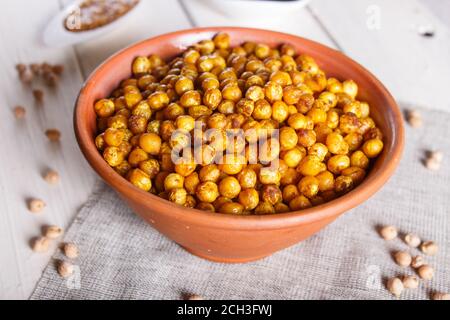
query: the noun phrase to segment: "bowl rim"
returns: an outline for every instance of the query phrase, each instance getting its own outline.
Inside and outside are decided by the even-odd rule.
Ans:
[[[333,219],[339,215],[357,206],[378,192],[393,174],[399,163],[403,153],[405,136],[402,113],[395,100],[383,84],[370,72],[361,65],[340,52],[311,40],[291,34],[261,29],[237,27],[205,27],[188,29],[161,35],[144,40],[130,46],[113,55],[104,62],[92,73],[83,86],[76,101],[74,116],[74,125],[76,137],[80,148],[87,161],[100,177],[116,191],[120,194],[125,194],[127,199],[145,205],[150,210],[157,205],[164,209],[163,214],[191,225],[200,225],[218,229],[253,230],[281,229],[302,224],[307,224],[326,219]],[[151,41],[164,41],[189,35],[210,32],[226,32],[233,31],[256,33],[268,33],[273,36],[279,35],[284,38],[299,39],[304,43],[310,46],[323,49],[336,55],[345,60],[360,73],[365,73],[368,80],[380,90],[388,102],[386,106],[390,108],[394,116],[392,151],[378,169],[379,174],[370,176],[359,186],[345,195],[324,204],[304,210],[285,213],[265,215],[245,215],[240,216],[212,213],[179,206],[150,193],[144,191],[134,186],[108,166],[95,146],[94,137],[90,136],[86,125],[83,125],[83,106],[86,94],[96,83],[96,77],[111,64],[121,59],[124,54],[142,47]]]

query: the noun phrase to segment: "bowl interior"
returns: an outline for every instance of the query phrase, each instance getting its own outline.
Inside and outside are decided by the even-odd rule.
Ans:
[[[142,42],[120,52],[108,60],[96,70],[87,82],[80,95],[75,116],[75,125],[80,146],[87,159],[97,172],[110,184],[121,193],[128,183],[109,168],[95,148],[94,139],[96,132],[96,116],[92,107],[96,100],[106,97],[119,85],[120,81],[131,76],[131,64],[135,57],[142,55],[158,54],[164,58],[169,59],[179,55],[184,49],[198,41],[212,38],[218,31],[224,31],[230,34],[233,46],[238,45],[245,41],[251,41],[265,43],[273,47],[286,43],[292,44],[299,53],[305,53],[314,57],[322,69],[326,72],[328,77],[332,76],[341,80],[352,79],[358,83],[360,90],[358,98],[369,103],[371,107],[371,115],[384,134],[385,149],[376,161],[365,181],[353,191],[342,197],[320,206],[297,213],[306,216],[313,213],[318,217],[335,212],[343,212],[352,208],[364,201],[377,191],[388,179],[392,174],[398,163],[403,149],[403,141],[404,137],[401,113],[393,98],[386,89],[377,79],[361,66],[341,53],[312,41],[291,35],[263,30],[242,28],[231,28],[226,27],[189,30],[161,36]],[[129,184],[128,188],[132,188],[136,194],[141,192]],[[277,217],[296,214],[288,213]],[[253,219],[265,219],[262,217],[253,217]],[[168,206],[176,207],[167,202]],[[189,210],[194,212],[198,210]]]

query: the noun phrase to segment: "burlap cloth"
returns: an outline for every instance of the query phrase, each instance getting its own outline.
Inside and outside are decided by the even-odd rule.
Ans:
[[[393,251],[403,249],[418,255],[418,250],[410,249],[400,240],[386,242],[379,237],[376,231],[377,225],[392,224],[398,226],[401,231],[416,233],[426,240],[435,240],[439,245],[439,255],[427,259],[436,271],[433,281],[422,281],[418,290],[406,290],[401,299],[428,299],[434,291],[450,292],[450,158],[448,153],[450,145],[450,114],[422,110],[426,125],[420,129],[407,128],[407,140],[405,153],[399,169],[387,185],[374,197],[310,239],[261,261],[242,265],[231,265],[211,263],[192,256],[153,229],[130,211],[111,189],[102,184],[76,218],[64,241],[76,243],[80,250],[75,276],[69,279],[63,279],[56,273],[56,260],[63,258],[60,252],[56,253],[43,275],[31,299],[182,299],[185,294],[196,293],[208,299],[394,299],[384,288],[386,278],[406,274],[415,274],[411,268],[403,269],[394,263],[391,256]],[[436,172],[428,171],[421,162],[425,151],[439,149],[446,153],[441,171]]]

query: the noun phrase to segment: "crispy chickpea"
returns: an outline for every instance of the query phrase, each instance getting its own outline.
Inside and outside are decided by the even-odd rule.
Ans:
[[[305,176],[315,176],[322,172],[326,170],[326,165],[319,160],[321,159],[314,155],[308,155],[302,160],[297,168],[298,172]]]
[[[195,119],[190,116],[178,116],[175,122],[177,129],[187,132],[191,132],[195,127]]]
[[[328,160],[327,165],[329,171],[335,174],[340,174],[343,170],[348,168],[349,166],[350,168],[350,159],[348,156],[344,155],[335,155]]]
[[[253,169],[249,168],[244,168],[237,176],[240,186],[244,189],[250,189],[255,187],[257,182],[257,175],[255,171]]]
[[[134,186],[147,192],[151,190],[152,186],[152,182],[150,178],[146,173],[139,169],[135,169],[131,171],[130,171],[128,175],[128,181],[132,183]]]
[[[296,105],[297,110],[299,113],[306,114],[307,112],[311,110],[314,105],[315,101],[315,99],[313,95],[308,93],[302,95]]]
[[[358,85],[352,80],[347,80],[343,82],[343,92],[345,93],[353,99],[354,99],[357,97],[358,93]]]
[[[124,88],[124,96],[127,107],[131,109],[144,99],[140,91],[137,87],[133,86],[128,86]]]
[[[371,159],[377,157],[382,151],[384,146],[383,142],[379,139],[372,139],[365,142],[362,148],[362,150],[367,157]]]
[[[298,139],[298,144],[306,148],[308,148],[314,145],[316,142],[317,137],[315,132],[316,131],[312,130],[301,129],[297,131]]]
[[[188,108],[193,106],[197,106],[201,105],[202,99],[201,94],[197,91],[193,90],[191,90],[186,92],[181,96],[180,101],[181,106]]]
[[[104,150],[107,146],[106,142],[104,138],[104,133],[98,135],[95,140],[95,144],[98,150],[100,151],[104,151]]]
[[[190,195],[187,195],[186,199],[186,203],[183,205],[187,208],[192,208],[190,209],[196,208],[197,204],[197,201],[194,196]]]
[[[351,152],[356,150],[359,149],[364,139],[362,135],[358,133],[354,132],[349,134],[344,138],[344,139],[346,143],[347,143],[349,147],[349,151],[351,151]]]
[[[314,123],[315,124],[322,123],[327,121],[328,117],[327,113],[322,109],[315,107],[313,107],[307,114],[309,118],[311,118]]]
[[[291,85],[287,86],[283,89],[283,100],[286,104],[290,105],[294,105],[298,103],[303,93],[298,87]]]
[[[357,116],[352,113],[346,113],[340,117],[340,123],[339,127],[342,132],[348,134],[358,131],[360,127],[360,123],[357,117]]]
[[[120,150],[119,148],[115,147],[109,147],[107,148],[106,148],[103,154],[104,159],[106,160],[111,167],[115,167],[121,164],[125,159],[124,155]]]
[[[345,169],[341,172],[343,176],[347,176],[351,177],[354,185],[356,186],[362,183],[366,176],[366,174],[365,170],[357,167],[350,167]]]
[[[153,179],[159,174],[160,170],[160,165],[158,161],[154,159],[148,159],[150,160],[143,161],[139,163],[139,169],[140,169],[144,172],[152,179]]]
[[[305,156],[306,156],[306,152],[304,148],[302,147],[297,146],[287,151],[282,152],[281,156],[284,161],[288,167],[292,168],[296,168],[300,163]]]
[[[264,185],[261,191],[261,196],[262,200],[271,204],[274,205],[281,202],[283,200],[283,196],[281,191],[279,187],[276,185]]]
[[[308,118],[302,114],[301,113],[298,113],[291,115],[288,120],[288,125],[296,130],[303,129],[307,129],[308,127]]]
[[[233,84],[228,84],[230,85],[226,85],[222,90],[222,95],[223,99],[232,101],[236,103],[238,103],[241,99],[243,94],[242,93],[241,89],[237,85]]]
[[[157,135],[153,133],[145,133],[140,136],[139,142],[139,146],[146,152],[151,155],[159,155],[160,153],[162,141],[160,137]]]
[[[285,174],[283,174],[281,179],[280,182],[281,185],[284,186],[291,184],[297,184],[300,178],[300,173],[294,168],[288,168]]]
[[[228,49],[230,46],[231,41],[230,36],[226,33],[218,33],[214,38],[213,40],[216,48],[221,49]]]
[[[107,145],[111,147],[119,147],[120,145],[124,140],[125,136],[125,132],[120,129],[108,128],[105,132],[103,136],[103,138]]]
[[[173,174],[169,174],[165,179],[164,183],[164,187],[165,191],[169,191],[173,189],[180,189],[184,188],[184,182],[185,178],[182,176],[176,173],[171,173]]]
[[[297,65],[298,64],[301,71],[304,71],[312,75],[314,75],[318,73],[319,72],[319,68],[317,64],[312,57],[311,57],[307,55],[303,54],[296,58]]]
[[[300,195],[300,193],[296,185],[292,184],[288,184],[290,185],[286,185],[283,189],[282,195],[283,199],[284,202],[288,203],[295,198]]]
[[[319,185],[319,190],[320,192],[324,192],[332,190],[334,190],[335,180],[334,175],[329,171],[324,171],[316,176],[317,181],[318,179]]]
[[[272,118],[280,123],[282,123],[288,119],[289,115],[289,108],[287,104],[281,101],[277,101],[273,103],[272,108]]]
[[[188,195],[186,190],[182,188],[178,188],[180,189],[173,189],[169,191],[168,195],[168,199],[169,201],[179,205],[183,206],[186,204]]]
[[[284,127],[280,129],[280,138],[281,150],[290,150],[297,146],[298,142],[298,137],[296,132],[293,128],[289,127]]]
[[[341,82],[335,78],[329,78],[327,81],[327,91],[331,92],[332,93],[341,93],[343,90],[343,86]]]
[[[114,114],[115,110],[115,105],[113,101],[108,99],[103,99],[98,101],[95,105],[95,111],[98,117],[102,118],[106,118],[110,117]]]
[[[340,155],[344,155],[348,153],[349,151],[349,146],[345,140],[344,140],[343,136],[338,133],[333,132],[328,135],[326,139],[326,147],[327,145],[329,151],[333,154]]]
[[[200,202],[202,203],[197,204],[196,209],[203,211],[215,213],[216,211],[215,207],[210,203]]]
[[[173,133],[176,131],[176,127],[173,121],[165,121],[160,124],[160,135],[163,141],[170,141],[171,138]]]
[[[369,166],[369,159],[362,151],[358,150],[359,151],[356,151],[352,154],[350,159],[351,161],[351,166],[354,167],[358,167],[362,169],[367,169]]]
[[[208,118],[207,123],[208,127],[212,129],[223,129],[226,127],[227,123],[227,117],[223,114],[219,113],[215,113]]]
[[[204,94],[203,99],[203,103],[208,107],[214,110],[219,106],[222,101],[222,94],[220,90],[218,89],[208,89]]]
[[[281,71],[277,71],[271,74],[270,81],[275,83],[283,87],[284,87],[288,86],[292,84],[292,80],[289,74],[289,73]]]
[[[175,84],[175,90],[178,95],[181,96],[186,92],[194,90],[194,84],[192,80],[186,77],[182,76],[181,76]]]
[[[239,197],[239,203],[244,206],[245,211],[246,210],[254,210],[258,205],[260,201],[259,196],[259,194],[257,190],[253,188],[249,188],[240,192]]]
[[[336,178],[335,183],[335,192],[339,194],[343,194],[347,193],[352,190],[354,185],[353,180],[350,176],[340,176]]]
[[[276,213],[280,214],[284,213],[288,213],[290,210],[289,206],[283,203],[277,203],[274,207]]]
[[[270,81],[265,85],[264,89],[265,91],[265,95],[269,102],[273,103],[276,101],[281,101],[283,98],[283,90],[282,86],[277,83]]]
[[[267,120],[271,118],[272,116],[272,108],[270,104],[264,99],[255,102],[255,107],[252,115],[255,120]]]
[[[193,173],[185,178],[184,183],[184,187],[190,195],[195,195],[197,187],[201,183],[199,178],[199,174],[196,172]]]
[[[292,211],[297,211],[305,209],[312,207],[310,200],[303,195],[301,195],[296,197],[289,202],[289,206]]]
[[[310,199],[314,197],[318,194],[319,190],[319,185],[320,183],[318,179],[314,177],[310,176],[305,176],[307,177],[302,178],[299,183],[298,186],[299,191],[306,197]]]
[[[276,213],[274,208],[273,205],[267,202],[260,202],[256,208],[255,209],[254,213],[257,215],[267,215],[274,214]]]
[[[135,135],[141,134],[145,132],[147,128],[148,123],[147,119],[141,116],[131,116],[128,120],[128,129]]]
[[[255,108],[255,102],[249,99],[243,98],[245,99],[241,99],[236,105],[236,112],[243,115],[247,117],[250,117],[252,114]]]
[[[124,160],[124,161],[113,169],[119,174],[124,177],[126,177],[132,168],[128,161]]]
[[[308,148],[308,154],[311,155],[315,155],[321,160],[319,161],[324,161],[328,153],[328,149],[324,144],[320,143],[315,143],[315,144]]]
[[[257,44],[254,49],[254,53],[256,56],[258,58],[262,60],[268,57],[270,53],[270,47],[266,45],[262,44]]]
[[[280,184],[281,176],[280,172],[277,169],[269,167],[265,167],[261,169],[259,173],[259,180],[262,184],[269,185],[271,184],[278,185]]]
[[[131,115],[138,116],[140,116],[144,118],[148,121],[151,117],[152,115],[152,111],[150,107],[147,102],[148,101],[141,101],[138,105],[134,107],[131,113]],[[123,111],[127,113],[126,109]]]
[[[229,214],[240,215],[244,213],[244,207],[242,204],[234,202],[229,202],[225,203],[221,206],[220,207],[219,211],[224,214]]]
[[[146,57],[137,57],[134,61],[132,66],[133,72],[135,75],[139,75],[147,73],[149,70],[151,65],[149,59]]]
[[[217,184],[213,182],[208,181],[208,182],[201,183],[197,188],[196,195],[197,197],[201,202],[212,203],[219,197],[219,192]]]
[[[220,177],[221,173],[217,165],[213,164],[212,164],[205,166],[200,170],[199,174],[199,178],[201,182],[212,182],[217,183]]]
[[[237,197],[241,191],[241,187],[238,180],[234,177],[226,177],[220,182],[219,187],[219,191],[222,196],[231,199],[233,199]]]
[[[232,175],[234,175],[240,173],[244,167],[245,163],[246,165],[246,160],[244,156],[238,155],[234,155],[226,154],[223,159],[223,163],[219,166],[220,170],[227,174]]]
[[[184,177],[186,177],[193,173],[197,168],[197,164],[195,162],[195,158],[191,155],[192,156],[180,158],[177,164],[175,164],[175,168],[174,168],[177,173]],[[167,156],[171,157],[170,153]]]
[[[149,159],[149,157],[147,153],[145,151],[140,148],[134,148],[136,149],[132,150],[128,157],[128,162],[129,162],[131,166],[135,168],[139,166],[139,162],[140,163]]]

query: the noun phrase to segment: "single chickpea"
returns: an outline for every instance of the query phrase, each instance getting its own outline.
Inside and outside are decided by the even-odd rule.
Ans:
[[[61,261],[58,265],[57,269],[60,276],[64,278],[67,278],[73,275],[74,271],[74,267],[71,263],[63,261]]]
[[[308,118],[302,114],[301,113],[297,113],[292,115],[291,115],[288,120],[288,122],[289,126],[296,130],[304,129],[308,129]]]
[[[416,256],[412,258],[411,267],[415,269],[417,269],[422,266],[426,264],[426,263],[423,257],[421,256]]]
[[[273,185],[278,185],[280,184],[281,176],[280,172],[276,169],[274,168],[266,167],[261,169],[259,173],[259,180],[262,184],[266,185],[275,184]]]
[[[176,164],[174,169],[176,173],[184,177],[186,177],[193,173],[197,168],[197,165],[193,156],[189,156],[178,160],[180,161]],[[168,155],[167,155],[171,160],[171,156],[169,153]]]
[[[51,242],[49,238],[45,237],[39,237],[41,238],[37,238],[32,241],[31,248],[34,252],[39,253],[46,253],[49,249]]]
[[[298,141],[299,142],[297,143],[306,148],[308,148],[312,146],[316,143],[317,139],[317,138],[316,134],[314,130],[300,129],[298,130],[297,131]]]
[[[132,167],[138,167],[140,163],[149,159],[149,157],[147,153],[143,150],[139,148],[134,148],[136,149],[132,150],[128,157],[128,161]]]
[[[175,122],[177,129],[182,130],[187,132],[191,132],[195,127],[195,119],[189,116],[178,116]]]
[[[249,188],[244,190],[240,192],[239,197],[239,201],[241,205],[243,205],[245,210],[254,210],[258,205],[260,201],[259,196],[259,194],[257,190],[253,188]]]
[[[202,202],[198,204],[197,203],[196,209],[203,211],[215,213],[216,211],[215,207],[210,203],[206,203]]]
[[[432,241],[428,241],[424,242],[420,245],[420,249],[423,253],[427,255],[432,256],[436,255],[438,251],[438,247],[436,243]]]
[[[419,279],[415,276],[404,276],[402,280],[404,287],[408,289],[417,289],[419,285]]]
[[[318,179],[319,185],[319,191],[322,192],[330,191],[334,190],[335,186],[335,179],[333,174],[329,171],[324,171],[316,176],[317,181]]]
[[[201,182],[199,176],[200,175],[196,172],[193,173],[185,178],[184,183],[184,187],[190,195],[195,195],[197,187]]]
[[[283,90],[282,86],[277,83],[271,81],[266,84],[264,89],[265,91],[265,95],[269,102],[273,103],[277,101],[281,101],[283,98]]]
[[[369,160],[367,156],[362,151],[358,150],[359,151],[356,151],[352,154],[350,159],[351,161],[351,166],[354,167],[358,167],[362,169],[368,169],[369,165]]]
[[[228,203],[224,203],[220,208],[219,211],[224,214],[229,214],[240,215],[244,213],[244,207],[242,204],[234,202],[226,202]]]
[[[59,173],[53,170],[50,170],[46,172],[44,176],[44,180],[49,184],[51,185],[55,185],[59,183],[60,179],[60,177]]]
[[[133,169],[128,175],[128,179],[132,184],[138,188],[148,192],[151,190],[152,186],[152,182],[150,178],[146,173],[139,169]]]
[[[222,101],[222,94],[220,90],[218,89],[209,89],[204,93],[203,100],[203,104],[210,108],[214,110],[219,106]]]
[[[276,213],[274,208],[273,205],[267,202],[260,202],[256,208],[255,209],[254,213],[257,215],[267,215],[274,214]]]
[[[308,148],[308,155],[313,155],[317,156],[320,160],[320,161],[324,161],[327,156],[328,152],[328,149],[324,144],[320,143],[315,143],[315,144]]]
[[[281,123],[285,122],[289,116],[289,108],[287,104],[282,101],[277,101],[273,103],[272,108],[272,119]]]
[[[165,179],[164,183],[164,187],[165,191],[169,191],[173,189],[183,189],[184,187],[184,177],[176,173],[171,173],[173,174],[169,174]]]
[[[115,167],[119,165],[126,159],[123,158],[125,158],[122,152],[120,152],[119,148],[115,147],[109,147],[107,148],[106,148],[103,154],[104,159],[106,160],[111,167]]]
[[[342,155],[337,155],[332,157],[328,160],[327,165],[328,170],[334,174],[341,174],[342,171],[350,167],[350,159],[348,156]]]
[[[320,183],[318,179],[314,177],[310,176],[305,176],[307,177],[302,178],[299,183],[298,185],[298,189],[302,195],[303,194],[306,197],[310,199],[316,196],[319,192],[319,185]]]
[[[382,151],[384,146],[382,141],[378,139],[373,139],[365,142],[362,148],[362,150],[367,157],[373,159],[371,158],[376,158]]]
[[[410,233],[406,235],[405,235],[404,239],[405,243],[409,245],[411,247],[416,248],[420,245],[422,241],[421,240],[417,235]]]
[[[255,171],[253,169],[249,168],[244,168],[237,176],[240,186],[244,189],[250,189],[255,187],[257,182],[257,175]]]
[[[322,109],[315,107],[312,108],[312,109],[308,111],[307,115],[311,118],[315,125],[316,124],[320,123],[324,123],[328,120],[328,116],[327,112]]]
[[[298,172],[305,176],[316,176],[320,173],[326,170],[326,165],[320,161],[320,160],[317,156],[313,155],[309,155],[302,159],[302,160],[297,168]]]
[[[394,253],[394,258],[397,264],[402,267],[406,267],[410,266],[411,262],[412,262],[412,258],[410,254],[406,252],[401,251]]]
[[[296,197],[289,202],[289,206],[292,211],[297,211],[313,207],[309,199],[302,195]]]
[[[347,80],[343,82],[343,92],[345,93],[353,99],[354,99],[357,97],[358,93],[358,85],[352,80]]]
[[[157,160],[153,159],[148,159],[150,160],[143,161],[139,163],[139,169],[140,169],[148,175],[149,175],[150,178],[153,179],[159,174],[160,170],[160,164]]]
[[[336,178],[335,183],[335,191],[339,194],[344,194],[349,192],[353,189],[354,185],[352,178],[347,176],[340,176]]]
[[[344,169],[340,172],[343,176],[347,176],[351,178],[355,186],[356,186],[362,183],[366,176],[366,174],[365,170],[357,167],[351,167]]]
[[[44,237],[53,240],[59,238],[64,234],[64,230],[60,227],[56,226],[47,226],[46,228],[45,226]]]
[[[431,280],[434,276],[434,270],[431,266],[427,265],[423,265],[417,269],[417,271],[420,277],[425,280]]]
[[[326,145],[331,153],[337,155],[346,155],[349,151],[349,147],[343,136],[338,133],[331,133],[327,136],[326,141]]]
[[[141,134],[145,132],[147,128],[148,123],[147,119],[141,116],[131,116],[128,120],[128,127],[131,132],[135,135]]]
[[[104,133],[103,138],[107,145],[111,147],[118,147],[123,141],[125,137],[125,133],[124,133],[123,129],[119,129],[109,128]]]
[[[183,188],[179,188],[177,189],[173,189],[169,191],[168,195],[168,199],[169,201],[179,205],[183,206],[186,204],[187,200],[187,191]]]
[[[293,128],[289,127],[284,127],[280,129],[280,138],[281,150],[290,150],[297,146],[298,142],[298,137],[296,132]]]
[[[219,165],[220,170],[227,174],[231,175],[235,175],[241,172],[246,164],[247,163],[245,157],[240,155],[232,154],[234,155],[228,154],[223,157],[223,163]]]
[[[398,229],[394,226],[385,226],[380,229],[380,234],[383,239],[389,241],[395,239],[398,235]]]
[[[305,156],[306,156],[306,152],[304,148],[303,147],[295,146],[295,147],[287,151],[285,151],[281,153],[281,157],[284,161],[287,166],[291,168],[297,168],[300,163]]]
[[[228,100],[237,103],[241,100],[242,96],[242,92],[240,88],[236,85],[231,84],[226,86],[222,89],[222,96],[224,100]]]
[[[239,181],[234,177],[227,177],[221,181],[219,185],[219,191],[222,196],[231,199],[233,199],[237,197],[241,191],[241,187]]]
[[[404,286],[402,280],[398,278],[391,278],[393,279],[389,279],[387,283],[387,288],[389,291],[391,293],[398,298],[402,293],[404,290]]]
[[[146,57],[137,57],[133,62],[132,66],[132,70],[135,75],[141,75],[147,73],[150,69],[150,62],[148,58]]]
[[[255,102],[255,107],[252,115],[255,120],[267,120],[271,119],[272,115],[272,108],[270,104],[264,99],[262,99]]]
[[[213,182],[205,182],[200,184],[197,188],[196,195],[197,197],[201,202],[212,203],[219,197],[219,192],[217,184]]]
[[[66,243],[65,245],[64,243],[63,249],[64,255],[70,259],[74,259],[78,258],[79,254],[79,250],[77,246],[75,244],[71,243]]]
[[[106,118],[110,117],[114,114],[115,110],[115,105],[113,101],[108,99],[102,99],[97,102],[94,107],[96,113],[98,117],[102,118]]]

